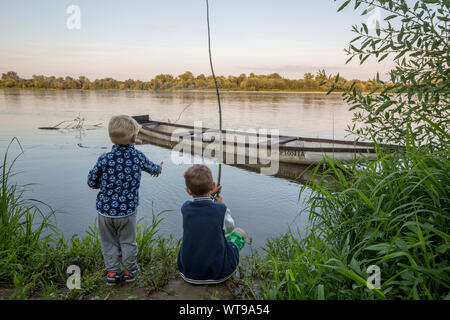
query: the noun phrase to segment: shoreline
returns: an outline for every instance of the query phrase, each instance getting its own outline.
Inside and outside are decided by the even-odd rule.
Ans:
[[[215,89],[187,89],[165,90],[147,90],[125,89],[65,89],[43,88],[0,88],[2,90],[12,90],[35,91],[71,91],[96,92],[100,91],[111,92],[121,91],[128,92],[138,92],[161,93],[215,93]],[[220,89],[220,94],[229,93],[245,93],[268,94],[316,94],[327,95],[327,91],[302,91],[264,90],[234,90]],[[338,95],[336,94],[342,95],[345,91],[335,91],[328,94]]]

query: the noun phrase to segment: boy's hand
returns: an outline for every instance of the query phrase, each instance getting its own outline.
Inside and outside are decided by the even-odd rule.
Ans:
[[[160,163],[161,168],[161,172],[160,172],[156,174],[151,174],[151,176],[156,177],[157,177],[161,174],[162,170],[163,162]]]
[[[220,185],[216,185],[216,186],[211,192],[211,194],[219,194],[221,192],[222,188],[222,186]]]
[[[222,203],[223,202],[223,198],[221,196],[217,196],[214,198],[214,202]]]

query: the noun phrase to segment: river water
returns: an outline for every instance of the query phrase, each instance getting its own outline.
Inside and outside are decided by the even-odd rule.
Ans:
[[[19,184],[36,183],[27,187],[26,197],[41,200],[57,210],[56,221],[57,227],[68,238],[75,234],[83,235],[87,227],[93,224],[96,216],[95,207],[96,191],[89,188],[86,183],[87,174],[99,156],[110,149],[112,145],[107,134],[107,124],[110,117],[116,114],[140,115],[149,114],[153,120],[175,121],[186,106],[191,105],[181,116],[177,123],[192,125],[194,121],[202,120],[204,127],[218,128],[218,121],[216,97],[214,93],[187,92],[166,93],[112,91],[50,91],[0,90],[0,150],[2,158],[7,146],[13,137],[18,138],[25,152],[15,164],[15,171],[21,172],[13,178]],[[351,122],[352,115],[339,95],[332,95],[296,93],[222,93],[223,127],[233,129],[280,129],[280,134],[312,137],[344,139],[346,126]],[[238,227],[245,229],[256,248],[265,244],[266,239],[286,232],[290,228],[304,233],[307,223],[307,213],[299,214],[305,206],[299,196],[300,184],[294,181],[261,174],[232,166],[224,165],[222,172],[223,197]],[[143,173],[138,217],[150,223],[152,209],[156,212],[172,210],[162,215],[161,233],[165,235],[172,234],[176,239],[182,236],[181,206],[189,197],[184,190],[183,174],[188,165],[178,165],[171,162],[170,150],[154,145],[147,144],[136,146],[155,163],[164,162],[163,174],[157,179]],[[71,120],[79,116],[85,118],[84,129],[48,130],[38,130],[43,126],[53,126],[64,120]],[[9,154],[11,158],[19,153],[19,147],[14,143]],[[213,175],[217,177],[217,165],[211,165]],[[249,253],[247,245],[243,253]],[[100,127],[91,126],[101,123]]]

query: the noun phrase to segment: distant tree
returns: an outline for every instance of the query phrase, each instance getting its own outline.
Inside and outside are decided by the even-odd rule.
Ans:
[[[304,75],[304,79],[307,80],[312,80],[314,79],[314,75],[311,73],[305,73]]]
[[[169,74],[159,74],[153,79],[152,80],[150,84],[150,88],[153,90],[162,90],[171,88],[174,84],[175,80],[173,76]]]
[[[266,77],[273,79],[282,79],[282,77],[277,73],[273,73],[271,74],[270,74]]]
[[[192,72],[188,71],[178,76],[181,80],[186,81],[193,80],[194,78],[194,76]]]
[[[16,72],[12,71],[8,71],[7,73],[2,73],[2,80],[19,80],[20,78]]]
[[[237,79],[236,87],[239,88],[240,88],[241,83],[247,78],[247,77],[245,73],[242,73],[242,75],[241,73]]]

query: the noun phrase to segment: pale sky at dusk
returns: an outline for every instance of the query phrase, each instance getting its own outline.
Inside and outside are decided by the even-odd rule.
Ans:
[[[160,73],[180,74],[188,70],[197,75],[201,73],[210,74],[207,45],[206,10],[205,0],[169,0],[165,1],[143,0],[118,1],[90,0],[20,0],[12,1],[0,0],[0,72],[17,71],[21,77],[30,77],[35,74],[78,77],[83,74],[92,80],[96,78],[111,77],[121,80],[130,78],[148,80]],[[367,21],[367,16],[362,17],[351,9],[352,5],[342,12],[336,12],[342,1],[324,0],[210,0],[213,55],[216,74],[221,75],[248,73],[266,74],[276,72],[288,78],[302,78],[305,71],[314,73],[323,68],[329,73],[339,73],[347,79],[358,78],[365,80],[374,76],[378,70],[382,76],[392,68],[392,62],[388,61],[377,64],[375,60],[370,60],[361,66],[357,60],[345,66],[347,57],[343,50],[355,36],[350,30],[352,25]],[[69,5],[78,5],[81,11],[81,29],[69,30],[65,24],[70,15],[65,12]]]

